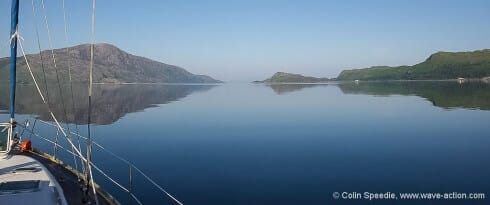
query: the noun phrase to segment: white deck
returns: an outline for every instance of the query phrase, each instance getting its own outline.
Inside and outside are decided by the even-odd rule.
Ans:
[[[7,156],[0,153],[0,184],[4,182],[19,181],[40,180],[38,189],[12,191],[0,190],[0,204],[37,204],[41,205],[56,204],[66,205],[67,203],[62,190],[59,184],[49,171],[38,161],[30,157],[22,155],[11,155]],[[15,171],[19,168],[32,168],[37,171]]]

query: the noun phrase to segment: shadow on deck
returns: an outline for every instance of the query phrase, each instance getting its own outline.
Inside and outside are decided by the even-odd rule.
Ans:
[[[89,202],[85,203],[83,202],[84,196],[82,189],[84,186],[84,178],[80,177],[80,182],[78,176],[84,176],[81,173],[60,161],[53,160],[52,156],[42,152],[35,150],[34,151],[21,153],[31,157],[37,160],[47,168],[56,179],[62,188],[66,199],[69,205],[96,204],[92,190],[92,187],[90,187],[89,194]],[[120,203],[108,193],[103,190],[96,184],[97,196],[99,201],[99,205],[119,205]]]

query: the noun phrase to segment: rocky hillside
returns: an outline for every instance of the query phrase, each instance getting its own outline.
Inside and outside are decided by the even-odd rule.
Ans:
[[[94,77],[94,82],[115,83],[219,83],[220,81],[204,75],[195,75],[180,67],[159,62],[143,57],[132,55],[110,44],[95,44]],[[68,68],[70,65],[73,82],[88,82],[88,71],[90,60],[90,45],[85,44],[72,47],[53,50],[56,58],[56,63],[62,83],[68,81]],[[56,75],[50,49],[38,54],[27,55],[28,60],[31,67],[38,80],[42,79],[42,63],[43,63],[48,82],[55,82]],[[17,82],[31,83],[32,81],[29,75],[24,58],[22,56],[18,61],[18,73]],[[0,58],[0,81],[8,81],[9,63],[9,57],[4,58]]]

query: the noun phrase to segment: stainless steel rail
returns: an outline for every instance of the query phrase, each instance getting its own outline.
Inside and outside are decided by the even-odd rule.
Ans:
[[[133,182],[134,170],[142,176],[148,182],[160,192],[165,196],[173,200],[176,204],[183,205],[183,203],[181,202],[168,192],[141,170],[134,165],[134,164],[120,156],[111,151],[97,142],[93,141],[93,144],[101,150],[109,154],[115,158],[119,160],[128,166],[129,171],[128,178],[129,184],[127,188],[119,182],[108,174],[98,166],[92,161],[90,163],[102,176],[124,192],[127,192],[128,196],[132,199],[137,203],[141,205],[143,204],[140,199],[135,195],[133,187],[132,188]],[[58,141],[59,139],[54,140],[54,141],[35,132],[34,129],[28,129],[27,126],[18,124],[23,129],[22,133],[26,132],[30,134],[30,136],[34,136],[47,142],[53,145],[53,150],[57,150],[59,148],[69,154],[83,161],[83,159],[77,154],[73,152],[69,149],[62,146]],[[85,140],[88,138],[72,131],[62,128],[66,132],[72,136],[79,137]],[[55,128],[56,129],[60,129],[56,124],[38,119],[38,121],[44,124]],[[56,131],[59,132],[59,130]]]

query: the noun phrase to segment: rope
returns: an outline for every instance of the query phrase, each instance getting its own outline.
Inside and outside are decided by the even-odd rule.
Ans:
[[[11,43],[14,38],[24,40],[19,34],[18,30],[16,30],[11,36],[8,42],[9,45],[11,45]]]

